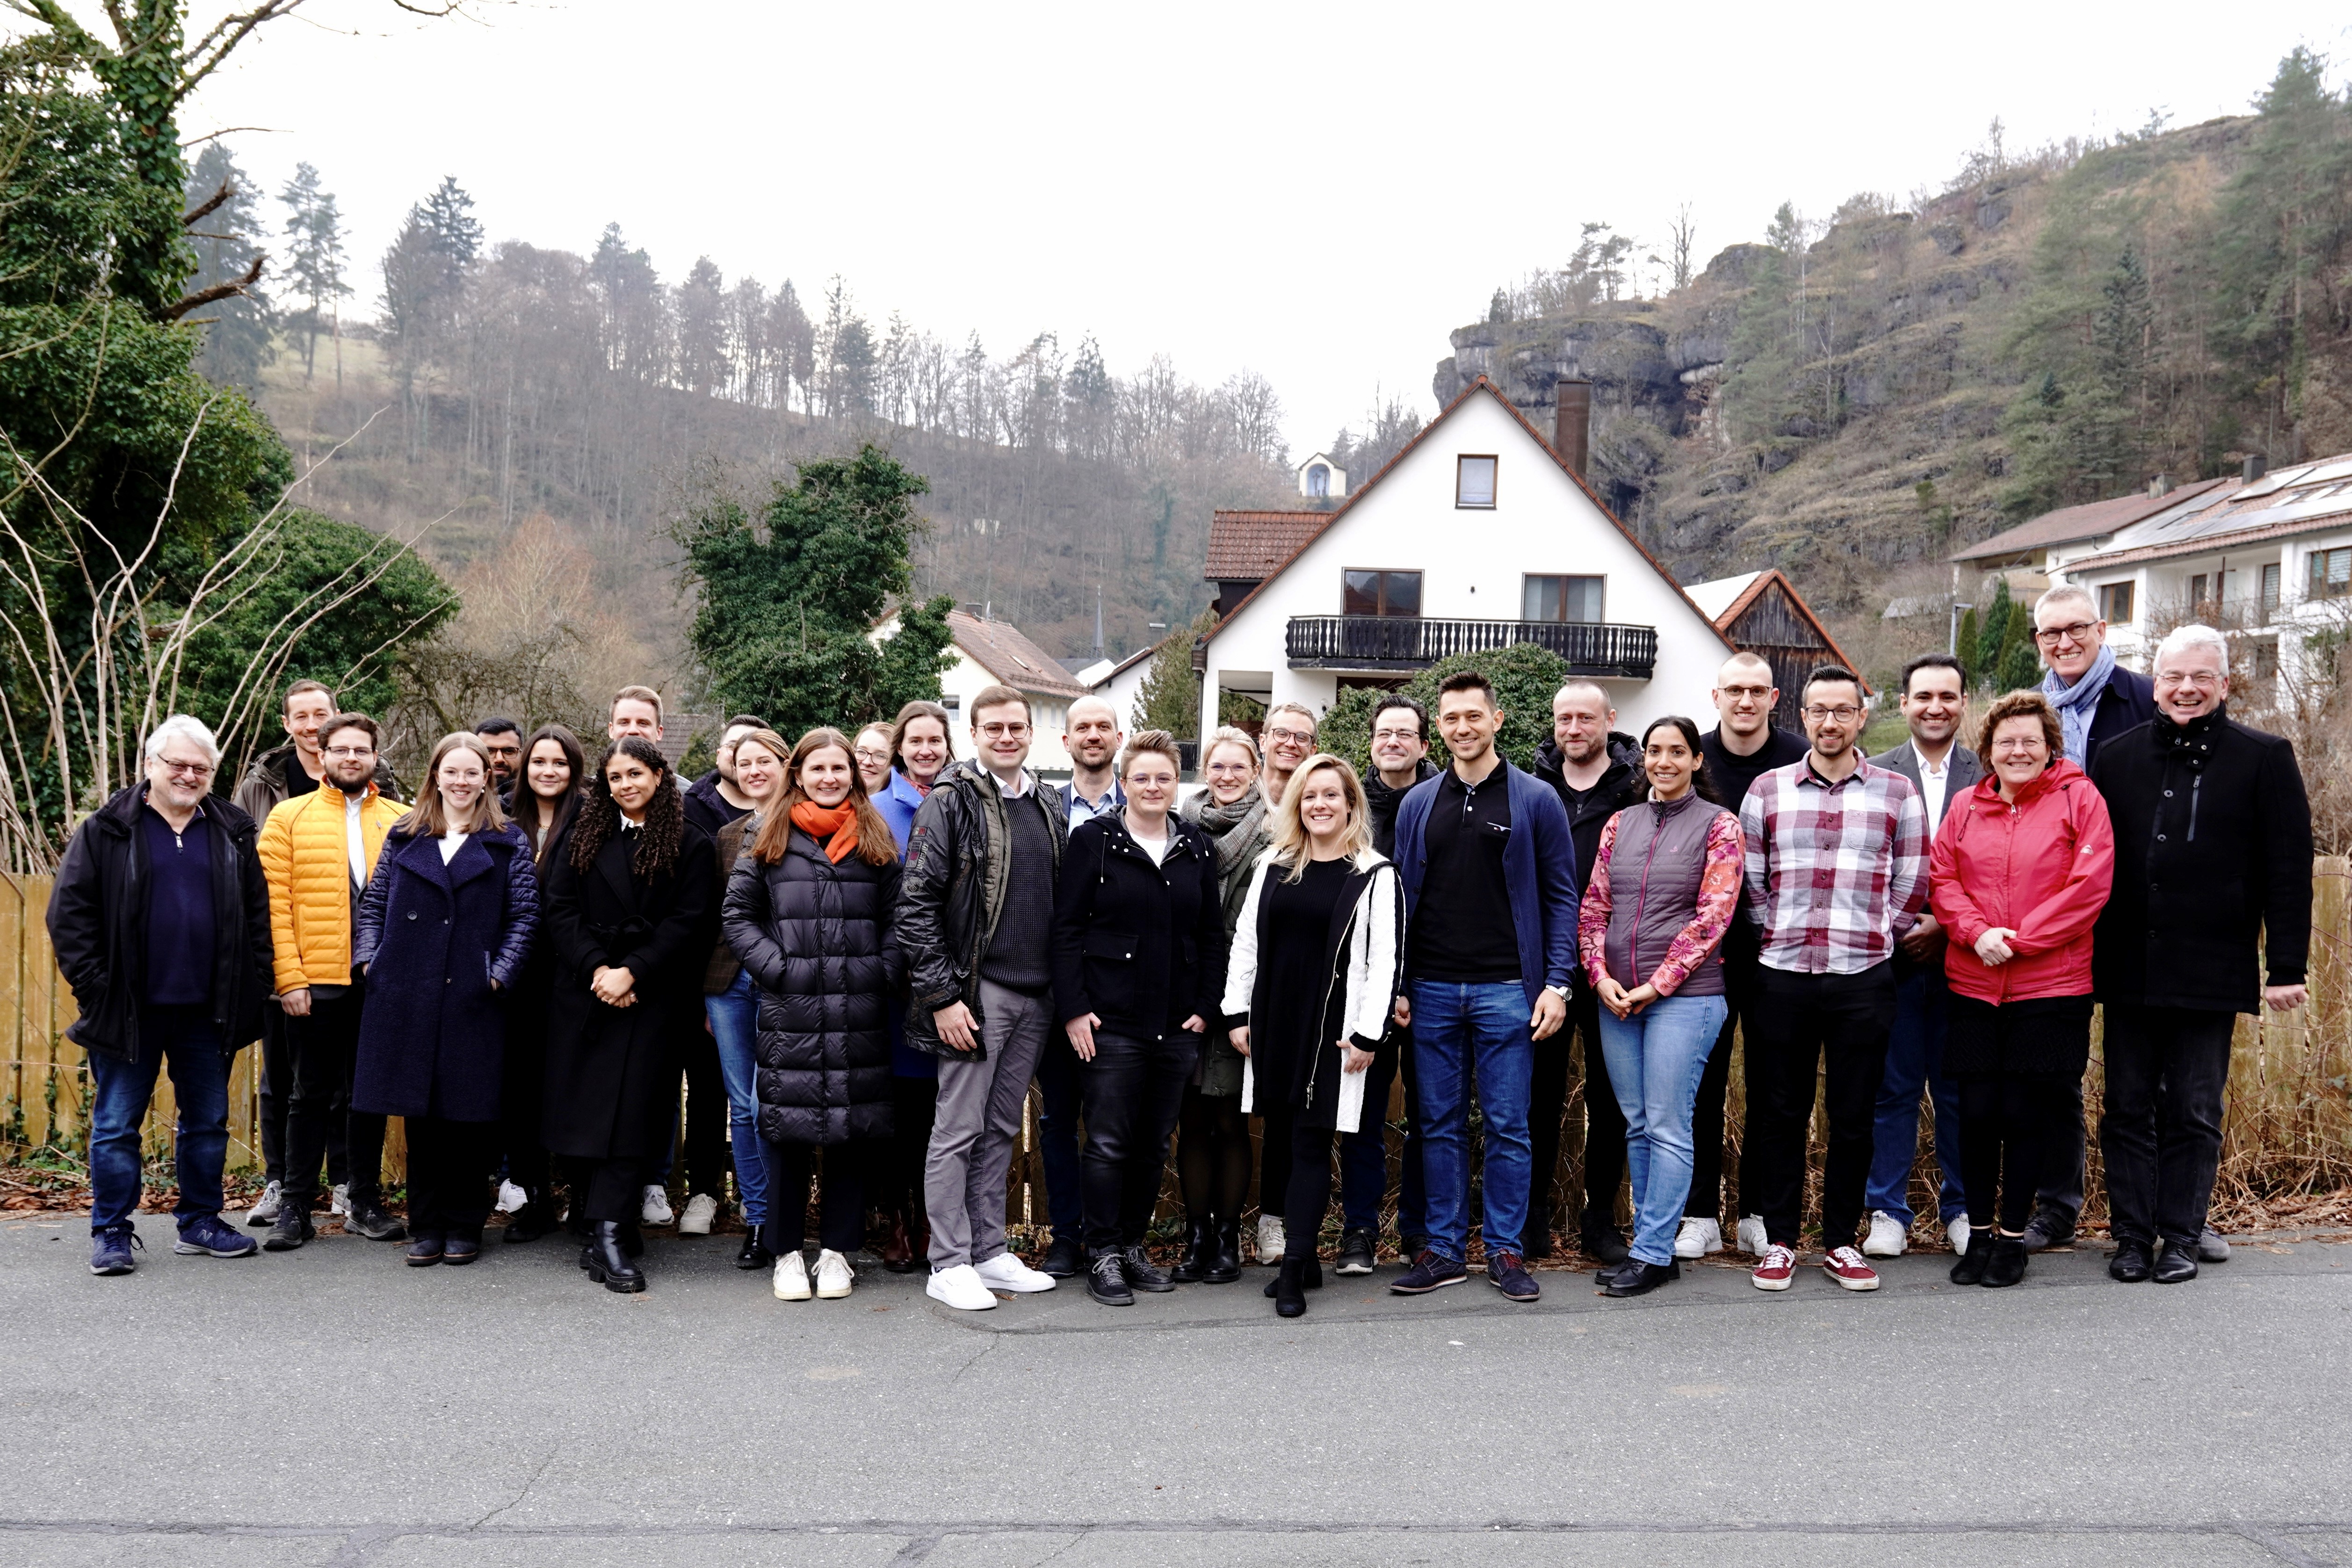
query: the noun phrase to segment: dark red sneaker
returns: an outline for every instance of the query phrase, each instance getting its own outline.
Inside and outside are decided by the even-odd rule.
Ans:
[[[1880,1287],[1880,1277],[1855,1248],[1847,1246],[1832,1249],[1824,1259],[1822,1267],[1841,1288],[1854,1291],[1874,1291]]]
[[[1790,1287],[1797,1261],[1794,1251],[1786,1246],[1771,1244],[1766,1246],[1759,1262],[1751,1272],[1751,1282],[1759,1289],[1772,1291],[1783,1291]]]

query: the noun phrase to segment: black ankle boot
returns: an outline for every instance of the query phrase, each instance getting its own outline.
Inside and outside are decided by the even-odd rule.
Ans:
[[[1967,1250],[1949,1270],[1949,1281],[1958,1285],[1978,1285],[1983,1283],[1992,1255],[1995,1236],[1993,1227],[1988,1226],[1971,1228]]]
[[[525,1188],[527,1200],[521,1207],[511,1214],[505,1228],[505,1241],[509,1244],[528,1243],[551,1234],[558,1228],[547,1190],[540,1187]]]
[[[1207,1276],[1212,1261],[1208,1223],[1203,1219],[1188,1217],[1184,1247],[1178,1261],[1168,1276],[1176,1283],[1200,1282]]]
[[[1987,1287],[2000,1288],[2014,1285],[2021,1281],[2027,1270],[2027,1251],[2023,1237],[1996,1236],[1993,1239],[1990,1260],[1981,1271],[1980,1284]],[[1975,1234],[1971,1233],[1971,1250],[1973,1254]]]
[[[1203,1282],[1215,1283],[1235,1282],[1241,1275],[1240,1241],[1240,1222],[1237,1217],[1212,1217],[1210,1224],[1212,1247],[1207,1264],[1201,1277]]]
[[[1298,1281],[1301,1289],[1315,1290],[1322,1288],[1324,1282],[1319,1255],[1312,1254],[1296,1258],[1286,1252],[1282,1263],[1286,1269],[1295,1260],[1298,1265]],[[1265,1286],[1264,1294],[1269,1299],[1277,1299],[1286,1275],[1279,1274]]]
[[[1306,1260],[1286,1255],[1281,1261],[1276,1281],[1268,1286],[1266,1293],[1275,1299],[1278,1315],[1286,1319],[1303,1316],[1307,1309],[1305,1295]]]
[[[627,1253],[623,1241],[624,1229],[620,1221],[602,1220],[593,1222],[592,1237],[583,1262],[593,1281],[617,1293],[635,1293],[646,1290],[646,1277]]]

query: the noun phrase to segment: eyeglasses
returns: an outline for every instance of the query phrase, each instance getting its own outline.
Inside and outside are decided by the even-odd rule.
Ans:
[[[1748,698],[1760,702],[1769,700],[1773,688],[1767,686],[1746,685],[1733,685],[1717,688],[1721,696],[1736,699]]]
[[[2153,681],[2156,685],[2165,687],[2190,686],[2200,690],[2210,690],[2218,688],[2226,677],[2217,673],[2203,671],[2184,674],[2159,671]]]
[[[854,755],[857,761],[863,764],[883,765],[890,761],[890,754],[887,751],[866,748],[858,748],[854,751]]]
[[[1807,706],[1803,711],[1804,716],[1818,722],[1850,723],[1859,717],[1864,710],[1858,707],[1846,706]]]
[[[188,762],[175,761],[166,758],[157,758],[169,776],[186,776],[200,779],[211,776],[215,771],[215,765],[205,762]]]
[[[2035,631],[2034,638],[2042,646],[2053,646],[2067,641],[2082,643],[2087,642],[2101,622],[2079,622],[2063,626]]]
[[[1312,746],[1316,737],[1313,732],[1304,732],[1293,729],[1269,727],[1265,731],[1270,739],[1283,741],[1300,746]]]
[[[1376,741],[1411,742],[1420,738],[1418,730],[1407,728],[1384,728],[1374,730],[1372,738]]]
[[[374,748],[371,747],[324,747],[323,756],[338,758],[359,758],[374,755]]]
[[[992,740],[1009,737],[1017,738],[1025,737],[1030,733],[1031,726],[1025,722],[989,722],[977,726],[980,735]]]

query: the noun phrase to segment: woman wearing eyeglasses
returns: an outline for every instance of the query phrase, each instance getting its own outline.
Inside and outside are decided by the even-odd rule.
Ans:
[[[912,1273],[927,1253],[929,1239],[923,1204],[924,1168],[937,1109],[938,1060],[906,1044],[904,998],[894,997],[891,1004],[892,1132],[876,1145],[871,1193],[881,1228],[876,1250],[889,1273]],[[952,758],[948,714],[940,704],[918,700],[904,705],[889,726],[872,726],[856,741],[861,777],[868,777],[868,798],[892,831],[903,862],[916,811]],[[866,750],[879,735],[884,778],[878,789],[869,781]]]

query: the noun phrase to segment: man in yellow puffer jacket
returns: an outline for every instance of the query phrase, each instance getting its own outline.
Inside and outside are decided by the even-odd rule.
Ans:
[[[289,1104],[283,1196],[278,1218],[264,1246],[278,1252],[299,1247],[314,1234],[310,1216],[332,1119],[346,1118],[350,1180],[345,1230],[376,1239],[403,1240],[405,1228],[381,1207],[381,1172],[385,1118],[348,1109],[363,998],[351,958],[356,908],[386,837],[405,809],[382,797],[373,780],[380,745],[380,727],[364,715],[342,713],[321,727],[322,788],[277,805],[258,835],[257,850],[268,887],[278,998],[283,1011],[293,1081]]]

